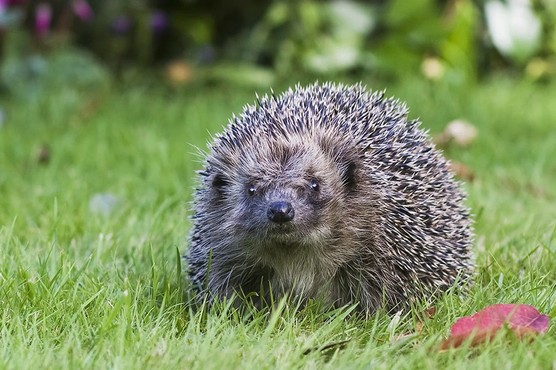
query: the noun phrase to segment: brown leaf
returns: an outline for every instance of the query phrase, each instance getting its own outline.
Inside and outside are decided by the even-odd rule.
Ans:
[[[435,143],[439,146],[446,147],[452,144],[455,144],[461,147],[466,147],[472,144],[476,139],[478,135],[478,132],[475,126],[468,122],[467,121],[458,119],[453,121],[449,122],[443,132],[435,137]]]
[[[174,84],[179,85],[184,85],[191,81],[193,77],[193,69],[190,64],[184,61],[178,60],[172,62],[167,65],[166,70],[166,76],[169,81]]]
[[[424,310],[424,314],[425,318],[429,319],[434,317],[436,314],[437,310],[435,306],[430,306],[432,307],[429,307]]]
[[[455,161],[451,161],[449,165],[450,169],[457,177],[469,182],[473,182],[475,178],[475,174],[469,167],[464,164],[460,162]]]
[[[430,306],[432,307],[429,307],[424,310],[422,315],[419,315],[419,319],[416,323],[415,328],[415,332],[417,333],[421,333],[423,329],[424,323],[427,320],[433,318],[436,313],[436,307],[434,306]]]
[[[44,165],[48,164],[50,160],[51,156],[51,152],[49,146],[45,144],[42,144],[39,148],[36,158],[38,163]]]

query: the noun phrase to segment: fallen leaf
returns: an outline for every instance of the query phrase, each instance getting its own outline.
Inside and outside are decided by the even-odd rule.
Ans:
[[[441,61],[435,57],[426,57],[421,64],[421,73],[427,78],[431,80],[440,80],[445,74],[445,68]]]
[[[429,319],[434,317],[436,315],[437,309],[435,306],[430,306],[432,307],[429,307],[424,310],[424,314],[425,318]]]
[[[49,146],[45,144],[42,144],[39,148],[39,149],[37,153],[37,162],[40,164],[45,165],[49,163],[51,155],[51,152]]]
[[[427,308],[423,311],[423,315],[418,315],[422,317],[417,321],[415,325],[415,332],[417,333],[421,333],[423,329],[424,323],[425,321],[430,319],[434,317],[436,313],[437,310],[435,306],[432,306]]]
[[[478,135],[478,132],[475,126],[468,122],[464,120],[459,119],[449,122],[443,132],[435,137],[435,143],[442,147],[446,147],[453,143],[457,145],[462,147],[466,147],[473,143],[476,139]]]
[[[535,307],[529,305],[519,304],[496,304],[487,307],[471,316],[463,317],[456,321],[451,328],[450,337],[443,342],[440,349],[445,349],[458,347],[470,339],[470,345],[473,346],[488,341],[493,338],[500,329],[505,325],[520,338],[531,335],[534,335],[547,332],[549,325],[549,317],[540,313]]]
[[[423,322],[421,321],[417,321],[415,325],[415,332],[417,333],[421,333],[423,329]]]
[[[193,78],[194,74],[192,66],[188,63],[184,61],[180,60],[176,60],[169,63],[166,67],[166,76],[168,80],[172,83],[176,85],[184,85],[190,82]]]
[[[460,162],[454,161],[450,161],[450,162],[449,166],[451,171],[459,178],[464,180],[470,182],[474,181],[475,177],[475,173],[467,166],[464,164]]]

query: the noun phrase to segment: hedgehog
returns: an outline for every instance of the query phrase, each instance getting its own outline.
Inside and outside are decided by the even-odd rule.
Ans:
[[[247,105],[239,116],[233,116],[224,132],[215,137],[206,155],[193,201],[192,230],[189,237],[190,246],[186,256],[190,280],[197,295],[205,300],[226,299],[239,295],[259,305],[281,297],[293,297],[300,302],[319,300],[332,307],[354,305],[358,311],[371,315],[379,309],[396,310],[414,302],[434,299],[453,286],[461,286],[471,278],[473,268],[471,259],[472,229],[469,212],[465,204],[465,194],[449,169],[449,163],[436,148],[417,120],[407,120],[408,111],[404,103],[358,84],[352,86],[332,83],[317,83],[304,87],[298,85],[277,96],[273,93],[257,99],[256,105]]]

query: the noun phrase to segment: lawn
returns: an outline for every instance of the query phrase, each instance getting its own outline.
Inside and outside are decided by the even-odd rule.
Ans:
[[[246,319],[225,306],[193,312],[187,302],[190,296],[178,256],[187,249],[188,211],[196,169],[200,168],[199,148],[247,103],[254,101],[255,90],[244,87],[200,87],[177,91],[141,86],[85,92],[59,87],[32,101],[1,100],[4,117],[0,132],[0,368],[201,368],[346,368],[446,368],[556,368],[556,330],[553,325],[545,335],[532,342],[520,342],[506,334],[476,349],[462,348],[439,353],[438,346],[458,317],[473,313],[487,305],[501,302],[533,304],[554,321],[556,314],[556,98],[556,85],[535,85],[500,78],[472,87],[454,87],[415,80],[389,86],[386,92],[408,102],[411,118],[421,118],[424,127],[436,134],[452,119],[465,118],[476,126],[480,135],[469,148],[448,148],[446,156],[463,163],[473,171],[474,181],[464,183],[469,195],[468,204],[475,215],[477,280],[467,296],[445,295],[436,305],[436,315],[424,319],[421,306],[404,316],[377,314],[366,321],[349,315],[348,309],[322,313],[312,306],[298,313],[284,304],[271,313],[262,311]],[[108,194],[113,201],[109,212],[95,211],[99,194]],[[384,89],[386,85],[367,83],[369,87]]]

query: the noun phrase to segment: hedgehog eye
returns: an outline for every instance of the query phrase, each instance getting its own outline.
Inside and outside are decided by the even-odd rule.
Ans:
[[[252,196],[256,194],[257,190],[257,187],[254,185],[249,185],[247,191],[248,195]]]
[[[320,186],[317,180],[315,179],[311,179],[310,183],[310,187],[312,190],[316,192],[320,190]]]

